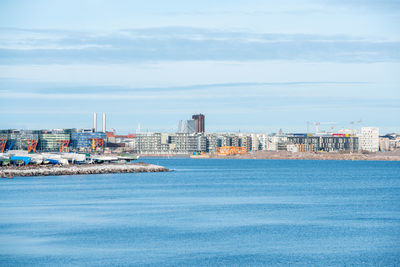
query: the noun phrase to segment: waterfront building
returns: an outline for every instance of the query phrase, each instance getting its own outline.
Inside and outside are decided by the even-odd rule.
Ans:
[[[180,133],[176,133],[171,135],[170,136],[170,143],[173,144],[173,152],[177,154],[184,154],[196,152],[206,152],[207,148],[207,140],[205,135],[201,134],[192,134]]]
[[[333,136],[322,136],[320,140],[320,145],[318,149],[323,151],[330,152],[346,151],[353,152],[357,152],[359,147],[359,141],[358,137],[350,136],[349,137],[343,136],[337,136],[331,135]]]
[[[379,137],[379,151],[386,152],[384,151],[389,151],[390,149],[390,139],[387,137]]]
[[[375,127],[361,127],[361,132],[359,136],[360,140],[360,151],[377,152],[379,149],[379,129]]]
[[[6,140],[5,149],[11,148],[14,150],[29,150],[34,146],[34,150],[36,149],[39,138],[39,133],[42,131],[36,130],[2,130],[0,134],[0,139]]]
[[[207,148],[207,140],[206,136],[202,134],[188,133],[175,133],[171,134],[163,133],[146,133],[144,134],[136,134],[136,138],[132,139],[134,140],[133,151],[137,153],[148,154],[187,154],[195,152],[206,152]]]
[[[106,139],[106,133],[100,132],[74,132],[72,133],[71,134],[71,138],[70,147],[73,149],[81,151],[88,151],[93,150],[93,146],[96,150],[99,144],[104,144],[104,140]]]
[[[121,135],[115,135],[114,132],[108,132],[106,133],[107,137],[106,147],[111,148],[117,149],[120,148],[120,150],[132,150],[135,148],[136,142],[136,136],[135,134]]]
[[[287,138],[289,144],[298,145],[298,151],[315,151],[313,152],[322,151],[330,152],[345,151],[354,152],[358,151],[358,138],[347,134],[339,134],[321,135],[315,136],[308,134],[290,134]]]
[[[212,133],[204,135],[206,136],[206,152],[211,153],[216,153],[217,147],[219,147],[218,136],[215,134],[210,134]]]
[[[284,137],[276,136],[272,136],[264,135],[259,139],[261,143],[262,150],[269,151],[278,151],[278,144],[281,143],[281,144],[284,143],[280,140]]]
[[[231,141],[231,146],[238,147],[240,146],[239,141],[239,136],[235,135],[231,135],[230,137]]]
[[[246,147],[247,152],[252,150],[252,139],[250,135],[242,135],[244,136],[239,136],[239,142],[238,146],[241,147]]]
[[[38,134],[39,140],[37,149],[40,151],[47,152],[54,152],[63,151],[63,146],[68,147],[70,140],[71,135],[68,133],[64,133],[65,132],[62,130],[50,132],[45,132]]]
[[[226,134],[223,134],[218,136],[218,147],[227,146],[232,146],[232,139],[230,135]]]
[[[313,136],[306,134],[291,134],[293,135],[287,137],[288,141],[288,143],[296,145],[305,146],[307,146],[307,149],[305,150],[309,150],[309,146],[311,146],[311,151],[319,151],[320,149],[321,136]]]
[[[135,139],[136,143],[134,147],[135,152],[139,153],[150,154],[156,154],[161,152],[161,133],[139,133],[141,134],[136,134],[136,138]]]
[[[258,134],[252,133],[254,134],[250,134],[251,139],[252,141],[252,145],[251,150],[253,151],[257,151],[262,150],[262,145],[260,140],[262,135],[263,134]]]

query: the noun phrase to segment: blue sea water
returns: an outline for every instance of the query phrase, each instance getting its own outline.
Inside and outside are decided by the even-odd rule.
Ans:
[[[142,161],[163,165],[175,171],[166,173],[117,174],[0,179],[0,266],[6,266],[88,266],[130,265],[135,266],[400,266],[400,162],[336,161],[188,159],[146,159]]]

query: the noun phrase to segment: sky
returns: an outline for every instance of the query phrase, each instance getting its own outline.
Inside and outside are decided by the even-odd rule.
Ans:
[[[0,129],[92,128],[93,112],[106,113],[108,130],[114,129],[119,133],[135,133],[140,123],[140,131],[177,131],[179,120],[190,119],[192,114],[203,113],[206,117],[206,132],[232,131],[270,133],[282,130],[286,132],[306,132],[308,122],[321,122],[320,129],[325,130],[364,126],[375,126],[380,128],[381,133],[400,132],[400,23],[400,0],[299,0],[295,1],[251,0],[188,1],[180,0],[160,1],[86,0],[39,0],[35,1],[3,0],[0,4]]]

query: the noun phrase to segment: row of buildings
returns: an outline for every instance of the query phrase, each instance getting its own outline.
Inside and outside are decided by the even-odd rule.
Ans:
[[[101,131],[97,126],[97,114],[93,113],[93,128],[79,130],[75,129],[41,130],[0,130],[0,153],[12,149],[49,152],[76,151],[82,152],[99,151],[125,151],[143,154],[190,154],[199,152],[216,153],[217,148],[227,146],[244,148],[248,151],[280,151],[303,152],[316,152],[320,151],[333,152],[345,151],[350,152],[369,151],[367,152],[389,151],[400,147],[400,135],[379,136],[379,129],[374,127],[362,127],[360,133],[350,130],[342,130],[337,133],[319,133],[315,134],[293,133],[285,134],[281,132],[277,134],[233,133],[205,133],[205,116],[201,114],[194,114],[190,120],[186,120],[182,130],[182,120],[176,133],[142,133],[123,135],[117,135],[113,132],[106,132],[106,113],[102,115],[103,122]]]
[[[228,146],[245,147],[247,151],[270,151],[315,152],[319,151],[334,152],[346,151],[353,152],[367,151],[372,152],[393,150],[400,147],[400,136],[395,135],[389,136],[379,136],[379,129],[372,127],[363,127],[360,134],[337,133],[333,134],[312,134],[294,133],[271,135],[266,134],[242,133],[207,133],[201,132],[189,133],[185,132],[171,133],[143,133],[123,135],[117,135],[113,132],[97,132],[91,129],[87,130],[65,129],[48,131],[44,130],[31,131],[23,130],[0,130],[0,152],[12,149],[35,150],[48,152],[55,151],[99,151],[109,150],[126,151],[143,154],[190,154],[196,152],[216,153],[218,147]]]

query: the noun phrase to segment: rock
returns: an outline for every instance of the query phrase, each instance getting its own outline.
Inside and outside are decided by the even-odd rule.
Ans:
[[[161,166],[154,165],[150,164],[136,163],[131,164],[112,164],[90,165],[84,165],[52,166],[29,166],[22,168],[16,168],[12,167],[8,168],[0,168],[0,176],[10,178],[14,176],[40,176],[63,175],[93,174],[120,173],[150,172],[165,172],[170,170]]]

